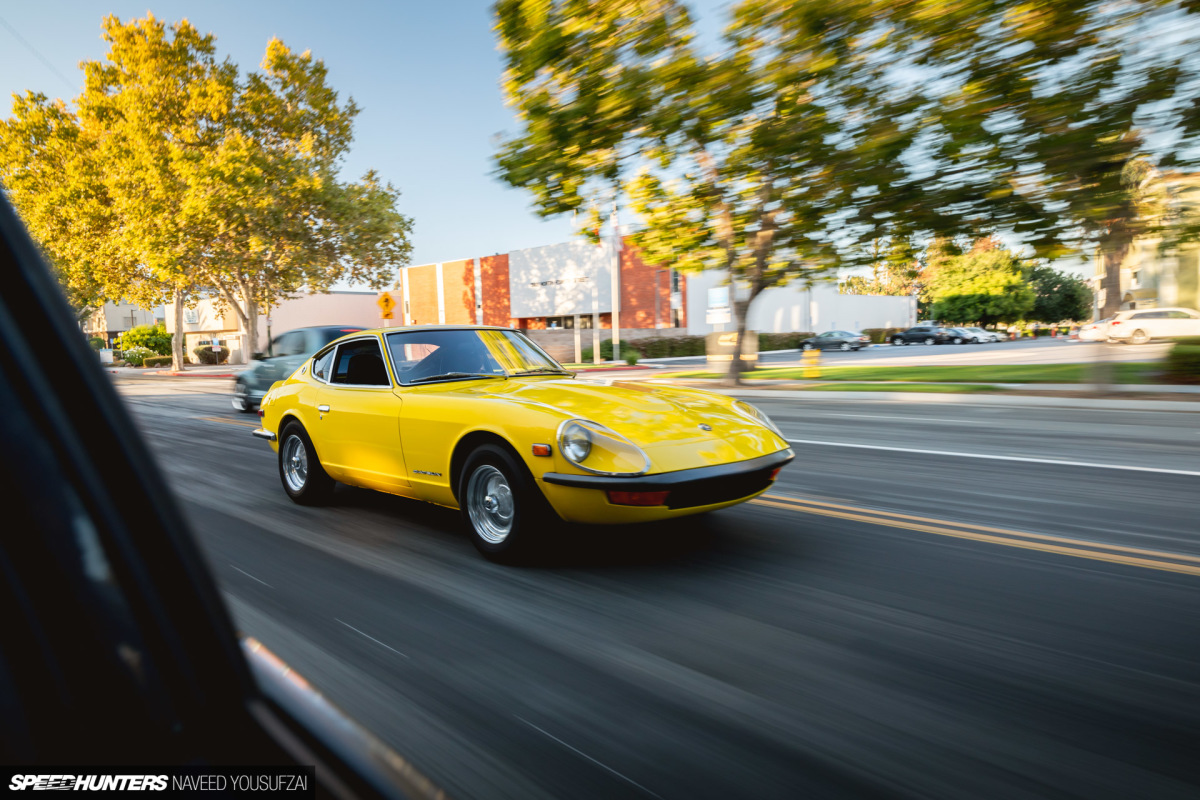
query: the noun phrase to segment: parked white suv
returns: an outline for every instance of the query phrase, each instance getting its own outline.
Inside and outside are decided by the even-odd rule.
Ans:
[[[1192,309],[1180,308],[1158,308],[1152,309],[1122,311],[1115,315],[1108,325],[1107,334],[1110,341],[1116,341],[1141,344],[1153,339],[1192,336],[1200,336],[1200,312]]]

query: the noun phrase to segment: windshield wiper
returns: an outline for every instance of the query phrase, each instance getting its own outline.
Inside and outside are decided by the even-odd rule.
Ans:
[[[463,372],[448,372],[441,374],[416,378],[409,381],[409,385],[438,380],[468,379],[475,378],[503,378],[507,376],[494,374]]]
[[[553,368],[544,367],[511,373],[512,375],[517,376],[540,374],[562,374],[567,375],[574,374],[569,371],[561,368]]]

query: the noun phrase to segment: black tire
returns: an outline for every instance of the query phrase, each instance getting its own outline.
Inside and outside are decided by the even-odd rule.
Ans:
[[[907,343],[905,341],[901,336],[897,336],[892,339],[892,346],[901,346]]]
[[[852,348],[849,343],[844,342],[840,345],[839,349],[844,352],[850,351]]]
[[[310,438],[300,423],[293,421],[285,425],[279,437],[278,461],[280,478],[286,493],[297,504],[309,506],[324,504],[332,497],[335,481],[324,471]],[[285,459],[301,459],[304,469],[299,468],[300,464],[293,462],[291,471],[285,467]],[[299,447],[302,452],[296,451],[292,447]]]
[[[812,350],[815,346],[809,342],[804,342],[801,347],[802,350],[807,351]]]
[[[924,345],[929,346],[934,345],[936,340],[932,337],[926,337],[923,342]]]
[[[510,564],[532,552],[554,515],[528,471],[511,452],[497,444],[482,444],[468,456],[459,479],[457,496],[463,521],[474,546],[489,560]],[[494,505],[492,511],[487,508],[489,497]]]
[[[962,337],[958,337],[954,339],[954,344],[961,345],[965,343],[965,339],[961,338]]]
[[[236,379],[231,403],[233,408],[242,413],[254,413],[255,409],[255,403],[249,398],[248,389],[240,379]]]

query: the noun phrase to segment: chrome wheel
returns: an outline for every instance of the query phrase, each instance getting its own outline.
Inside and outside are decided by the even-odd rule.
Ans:
[[[248,397],[248,392],[246,388],[242,383],[238,382],[235,387],[231,402],[234,409],[241,412],[246,412],[252,409]]]
[[[843,342],[840,346],[840,350],[844,352],[850,350],[852,346],[848,343]]]
[[[929,337],[924,340],[924,345],[929,346],[933,345],[935,341],[932,337]]]
[[[296,492],[303,490],[308,478],[308,463],[306,447],[298,435],[290,435],[283,445],[282,462],[284,477],[289,487]]]
[[[500,544],[510,535],[513,526],[515,503],[511,488],[505,475],[497,468],[489,464],[483,464],[473,472],[468,482],[466,502],[468,514],[473,527],[480,537],[491,544]]]

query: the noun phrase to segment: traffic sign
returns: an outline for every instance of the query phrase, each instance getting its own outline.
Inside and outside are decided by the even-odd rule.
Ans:
[[[390,320],[394,318],[394,313],[391,311],[382,311],[380,314],[380,318],[386,320]]]
[[[381,317],[385,319],[392,319],[392,309],[397,305],[388,292],[382,292],[377,299],[377,304],[382,312]]]

